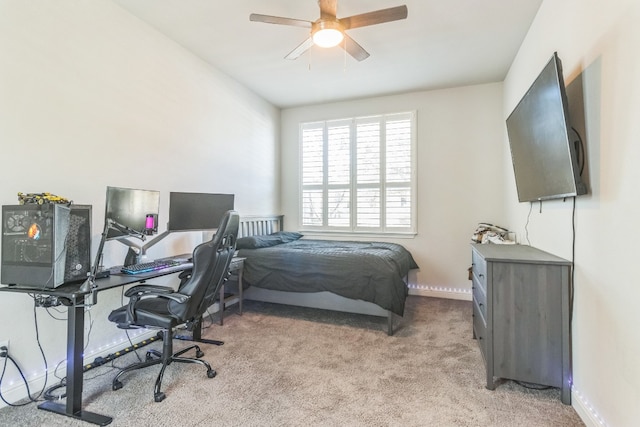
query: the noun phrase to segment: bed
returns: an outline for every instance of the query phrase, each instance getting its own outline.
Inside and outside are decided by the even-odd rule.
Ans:
[[[283,217],[279,216],[241,217],[237,255],[244,258],[243,282],[250,287],[243,294],[247,299],[386,317],[388,334],[393,335],[393,316],[403,316],[405,300],[408,294],[407,281],[409,271],[418,267],[410,253],[400,245],[391,243],[319,240],[303,238],[301,234],[283,231]]]

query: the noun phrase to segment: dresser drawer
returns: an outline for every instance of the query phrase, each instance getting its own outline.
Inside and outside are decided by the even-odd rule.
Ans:
[[[486,278],[487,272],[487,264],[484,258],[483,258],[474,250],[472,253],[472,271],[474,276],[478,278],[483,287],[486,291],[487,276]]]
[[[478,305],[475,300],[473,303],[473,329],[475,337],[479,345],[485,364],[487,363],[487,327],[485,317],[483,317],[482,313]]]
[[[472,285],[473,289],[473,302],[477,305],[479,310],[482,314],[484,319],[487,320],[487,303],[486,288],[481,285],[476,277],[473,277]]]

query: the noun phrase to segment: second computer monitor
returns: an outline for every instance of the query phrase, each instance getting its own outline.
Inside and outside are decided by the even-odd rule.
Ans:
[[[193,193],[183,192],[171,192],[170,197],[168,231],[173,232],[188,231],[209,230],[218,228],[220,222],[227,211],[234,209],[234,194],[228,194]]]

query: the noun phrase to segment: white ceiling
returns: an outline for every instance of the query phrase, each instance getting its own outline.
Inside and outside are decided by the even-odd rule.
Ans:
[[[293,62],[283,58],[309,36],[308,29],[249,21],[250,12],[313,21],[319,18],[319,7],[315,0],[112,0],[125,9],[278,107],[284,108],[350,99],[502,81],[525,36],[542,0],[339,0],[337,10],[338,18],[406,4],[408,8],[408,19],[347,30],[347,33],[372,55],[361,63],[346,54],[340,47],[325,49],[315,47]]]

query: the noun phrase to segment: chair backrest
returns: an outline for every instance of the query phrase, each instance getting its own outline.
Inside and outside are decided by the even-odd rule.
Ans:
[[[223,217],[216,233],[210,241],[198,245],[193,252],[193,268],[190,278],[179,288],[179,293],[191,296],[186,305],[175,302],[169,303],[169,310],[173,315],[178,317],[183,321],[187,321],[202,315],[213,302],[222,284],[228,277],[229,264],[235,252],[239,221],[238,212],[229,210]]]

